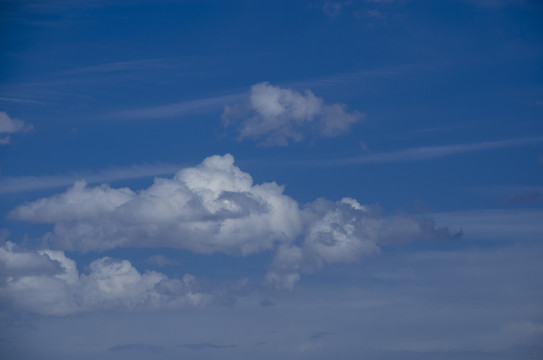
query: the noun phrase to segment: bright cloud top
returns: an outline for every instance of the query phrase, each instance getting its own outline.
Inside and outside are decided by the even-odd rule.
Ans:
[[[20,206],[10,214],[16,219],[55,224],[54,239],[56,247],[71,250],[105,250],[117,247],[156,247],[161,246],[187,249],[199,253],[211,253],[216,252],[248,254],[271,248],[275,241],[290,242],[301,232],[301,220],[298,205],[294,200],[282,194],[283,188],[274,183],[253,185],[251,176],[233,165],[235,159],[230,155],[209,157],[198,166],[181,170],[171,179],[157,178],[150,188],[137,192],[127,188],[114,189],[106,185],[89,187],[83,182],[77,182],[64,193]]]
[[[21,132],[27,132],[33,129],[33,126],[27,124],[23,121],[18,119],[11,118],[6,112],[0,112],[0,145],[5,145],[10,143],[11,139],[10,134]]]
[[[115,189],[105,185],[90,188],[83,182],[78,182],[64,193],[19,206],[10,213],[15,219],[54,224],[52,240],[55,248],[82,251],[111,249],[117,247],[165,247],[182,248],[198,253],[249,254],[277,248],[277,254],[265,281],[274,287],[290,289],[300,279],[300,273],[316,271],[325,264],[353,262],[367,255],[378,253],[381,245],[412,240],[416,238],[440,239],[459,236],[450,234],[447,228],[437,228],[432,220],[407,216],[384,216],[379,211],[348,197],[337,202],[321,199],[302,207],[293,199],[283,194],[283,188],[275,183],[253,184],[252,177],[234,165],[234,157],[227,155],[209,157],[196,167],[182,169],[171,179],[157,178],[149,188],[136,192],[127,188]]]
[[[197,291],[196,279],[187,273],[181,280],[171,279],[160,273],[153,271],[148,271],[142,274],[137,271],[129,261],[104,257],[91,262],[87,274],[79,274],[75,262],[60,251],[45,250],[37,251],[20,251],[15,244],[8,241],[0,249],[0,298],[11,303],[19,308],[32,312],[51,315],[65,315],[82,312],[101,310],[176,309],[188,306],[202,306],[213,300],[211,295]]]
[[[264,82],[252,86],[247,99],[243,102],[232,106],[225,106],[223,116],[226,126],[232,125],[237,127],[240,139],[249,138],[261,141],[262,146],[287,146],[289,141],[302,141],[306,136],[319,137],[334,137],[348,132],[352,124],[361,119],[363,115],[357,111],[348,114],[346,105],[342,104],[326,105],[322,98],[316,97],[309,89],[302,93],[289,89],[284,89]]]

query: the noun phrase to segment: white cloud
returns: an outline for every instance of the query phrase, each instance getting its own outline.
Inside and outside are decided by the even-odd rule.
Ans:
[[[252,86],[247,101],[231,106],[225,106],[223,117],[226,126],[236,126],[239,133],[239,139],[252,138],[256,140],[260,140],[262,145],[271,146],[287,146],[289,141],[301,141],[307,136],[334,137],[349,131],[351,125],[364,116],[357,111],[348,114],[345,104],[334,104],[330,105],[324,104],[323,99],[316,97],[310,90],[306,90],[303,94],[290,89],[283,89],[264,82]]]
[[[45,250],[32,252],[19,250],[16,245],[8,241],[0,249],[0,267],[3,271],[0,280],[0,297],[20,309],[41,314],[54,315],[64,315],[99,310],[176,309],[188,306],[202,306],[212,301],[212,295],[196,291],[197,285],[193,276],[186,274],[181,280],[171,279],[160,273],[152,271],[140,273],[126,260],[121,260],[105,257],[95,260],[90,264],[88,274],[79,274],[76,263],[60,251]]]
[[[89,187],[83,182],[78,182],[64,193],[19,206],[10,215],[16,219],[55,224],[54,235],[55,245],[63,249],[88,250],[103,250],[119,247],[155,247],[162,246],[182,248],[201,253],[219,252],[249,254],[271,248],[275,241],[292,241],[301,231],[300,211],[297,202],[282,194],[283,188],[274,183],[253,185],[251,176],[233,165],[234,160],[231,155],[209,157],[196,167],[182,169],[171,179],[156,178],[152,187],[138,192],[125,188],[114,189],[108,186]]]
[[[20,132],[27,132],[32,130],[33,126],[27,124],[23,121],[18,119],[12,118],[5,112],[0,112],[0,145],[4,145],[8,144],[11,140],[10,136],[5,134],[12,134]]]
[[[234,165],[234,158],[230,155],[209,157],[196,167],[182,169],[171,179],[157,178],[149,188],[139,191],[123,188],[114,189],[106,185],[90,187],[83,182],[78,182],[66,192],[18,206],[9,215],[15,219],[54,224],[52,242],[57,249],[86,251],[111,249],[118,247],[168,247],[185,249],[198,253],[212,253],[217,252],[246,255],[277,248],[275,259],[265,280],[274,287],[290,289],[300,278],[301,273],[314,272],[326,264],[355,262],[367,255],[379,253],[381,246],[419,238],[452,238],[447,228],[437,228],[432,220],[407,216],[385,216],[371,207],[362,205],[355,199],[345,198],[337,202],[321,199],[306,205],[302,210],[296,201],[283,194],[283,188],[275,183],[253,184],[251,176]]]

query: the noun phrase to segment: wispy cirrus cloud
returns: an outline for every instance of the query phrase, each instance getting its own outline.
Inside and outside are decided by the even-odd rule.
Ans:
[[[334,166],[379,163],[415,162],[434,159],[461,154],[488,150],[537,144],[543,141],[543,137],[526,137],[522,138],[518,138],[493,141],[448,145],[419,147],[403,149],[395,151],[370,154],[361,156],[341,158],[325,160],[310,160],[295,162],[293,164],[320,166]]]
[[[243,94],[230,94],[228,95],[224,95],[180,102],[166,105],[119,111],[105,115],[106,117],[119,119],[130,120],[155,119],[160,119],[177,117],[194,114],[204,114],[216,112],[220,112],[223,108],[225,104],[237,101],[243,97]]]
[[[143,165],[135,165],[123,167],[114,167],[96,172],[79,172],[63,175],[22,176],[0,178],[0,194],[8,194],[64,187],[72,185],[76,181],[84,179],[89,184],[115,181],[120,180],[134,179],[173,174],[179,169],[180,165],[168,164],[145,164]]]

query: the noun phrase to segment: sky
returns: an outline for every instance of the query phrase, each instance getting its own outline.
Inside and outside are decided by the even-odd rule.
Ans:
[[[0,0],[0,341],[0,355],[6,359],[279,359],[540,359],[543,355],[543,23],[543,4],[534,0],[502,0],[216,1],[212,0],[130,1]]]

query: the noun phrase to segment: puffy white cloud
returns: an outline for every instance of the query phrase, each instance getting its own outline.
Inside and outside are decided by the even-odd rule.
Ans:
[[[83,182],[78,182],[64,193],[19,206],[11,212],[12,218],[54,224],[53,243],[58,249],[79,250],[105,250],[117,247],[168,247],[181,248],[200,253],[220,252],[245,255],[276,248],[275,258],[265,282],[274,287],[291,289],[300,278],[300,274],[314,272],[326,264],[355,262],[366,256],[379,253],[381,246],[421,238],[452,238],[447,228],[437,228],[432,220],[407,216],[385,216],[375,209],[361,204],[355,199],[345,198],[337,202],[320,199],[301,208],[295,200],[283,194],[283,188],[274,183],[253,184],[251,176],[237,168],[231,155],[209,157],[196,167],[182,169],[171,179],[156,179],[150,188],[136,192],[127,188],[114,189],[106,185],[89,187]]]
[[[316,97],[310,90],[300,93],[290,89],[283,89],[264,82],[252,86],[248,97],[244,102],[231,106],[225,106],[223,116],[226,126],[235,125],[239,131],[239,138],[242,139],[247,137],[260,140],[262,145],[271,146],[286,146],[290,140],[295,141],[301,141],[307,135],[325,137],[334,137],[349,131],[351,125],[364,116],[357,111],[348,114],[345,104],[334,104],[330,105],[324,104],[323,99]]]
[[[19,132],[27,132],[33,129],[32,125],[25,124],[25,122],[21,120],[12,118],[5,112],[0,112],[0,145],[4,145],[10,143],[10,136],[5,134],[11,134]]]
[[[78,182],[64,193],[19,206],[10,215],[16,219],[55,224],[54,235],[55,245],[60,248],[74,250],[103,250],[119,247],[155,247],[162,246],[182,248],[201,253],[219,252],[249,254],[271,248],[276,240],[289,242],[301,232],[302,225],[298,203],[282,194],[283,188],[274,183],[253,185],[251,176],[237,168],[231,155],[209,157],[196,167],[181,170],[171,179],[157,178],[152,186],[137,193],[127,188],[114,189],[106,185],[90,188],[83,182]]]
[[[126,260],[121,260],[105,257],[95,260],[90,264],[88,274],[79,274],[76,263],[60,251],[45,250],[33,252],[19,250],[16,245],[8,241],[0,250],[0,267],[4,270],[0,279],[0,298],[23,310],[50,315],[64,315],[97,310],[174,309],[189,306],[202,306],[212,301],[212,295],[197,291],[196,279],[187,273],[182,280],[171,279],[160,273],[151,271],[141,274]]]
[[[424,238],[434,240],[449,239],[458,237],[462,234],[451,235],[447,228],[436,228],[435,223],[430,219],[407,216],[386,217],[370,207],[359,204],[355,199],[345,198],[337,202],[320,199],[306,206],[303,212],[306,224],[303,240],[300,244],[288,246],[284,245],[279,248],[271,268],[266,277],[266,282],[270,285],[277,288],[291,289],[300,278],[300,272],[314,272],[325,264],[358,262],[362,257],[379,253],[382,245],[405,242],[418,238]]]

